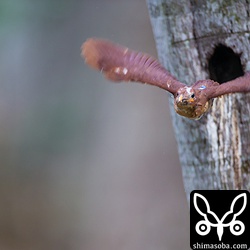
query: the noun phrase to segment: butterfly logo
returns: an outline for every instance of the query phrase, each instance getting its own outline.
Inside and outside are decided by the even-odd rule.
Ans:
[[[193,200],[194,206],[196,210],[204,219],[196,223],[195,229],[198,234],[202,236],[208,235],[212,227],[218,228],[217,229],[217,233],[219,240],[220,241],[221,241],[224,231],[224,227],[229,227],[230,231],[233,235],[238,236],[244,233],[245,229],[245,226],[242,221],[236,219],[243,212],[246,207],[247,203],[247,197],[246,193],[239,194],[239,195],[234,198],[231,204],[230,209],[230,210],[225,213],[220,220],[217,215],[212,211],[211,212],[210,206],[206,198],[202,195],[198,193],[194,193]],[[205,204],[206,211],[204,212],[199,208],[198,203],[198,199],[201,199]],[[243,199],[243,204],[239,211],[236,209],[235,204],[239,202],[240,199]],[[231,221],[227,223],[225,223],[226,218],[230,215],[230,217],[232,217]],[[210,222],[212,218],[213,222]]]

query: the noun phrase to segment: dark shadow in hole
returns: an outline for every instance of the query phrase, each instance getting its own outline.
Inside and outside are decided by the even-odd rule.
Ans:
[[[232,49],[224,45],[220,44],[218,44],[215,48],[213,53],[211,57],[208,60],[208,67],[210,75],[210,79],[211,79],[220,83],[223,83],[244,75],[244,71],[241,62],[240,58],[241,54],[236,54]]]

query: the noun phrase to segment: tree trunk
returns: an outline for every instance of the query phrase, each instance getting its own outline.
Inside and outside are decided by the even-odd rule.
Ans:
[[[239,56],[245,72],[250,69],[250,64],[248,60],[250,56],[249,5],[248,1],[227,1],[221,0],[217,1],[209,0],[205,1],[187,0],[147,0],[148,7],[160,61],[174,76],[189,86],[198,80],[209,78],[217,80],[223,75],[230,74],[220,63],[226,55],[215,49],[221,46],[225,49],[231,48],[234,52],[235,57],[231,61],[229,67],[234,68]],[[250,94],[231,94],[214,99],[212,110],[198,121],[191,120],[178,116],[173,109],[173,98],[170,98],[172,116],[182,170],[184,184],[188,200],[190,191],[197,189],[250,189]],[[212,59],[216,61],[214,67],[211,56],[218,52]],[[230,79],[235,78],[232,72]],[[218,68],[222,71],[214,73]]]

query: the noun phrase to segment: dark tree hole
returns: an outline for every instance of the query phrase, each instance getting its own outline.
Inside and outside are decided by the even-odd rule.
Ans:
[[[210,79],[211,79],[220,83],[223,83],[244,75],[244,71],[241,62],[240,58],[241,54],[236,54],[232,49],[224,45],[220,44],[218,44],[215,48],[213,53],[211,57],[208,60],[208,66],[210,75]]]

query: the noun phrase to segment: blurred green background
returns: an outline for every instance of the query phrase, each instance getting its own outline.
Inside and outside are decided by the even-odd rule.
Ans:
[[[81,1],[55,0],[51,1],[15,0],[0,0],[0,7],[0,136],[0,250],[7,250],[99,250],[172,250],[189,249],[189,234],[188,207],[186,202],[168,104],[168,96],[165,91],[149,86],[137,84],[114,84],[107,81],[97,72],[87,67],[80,55],[81,44],[89,37],[100,37],[109,39],[135,49],[157,56],[145,0],[85,0]]]

